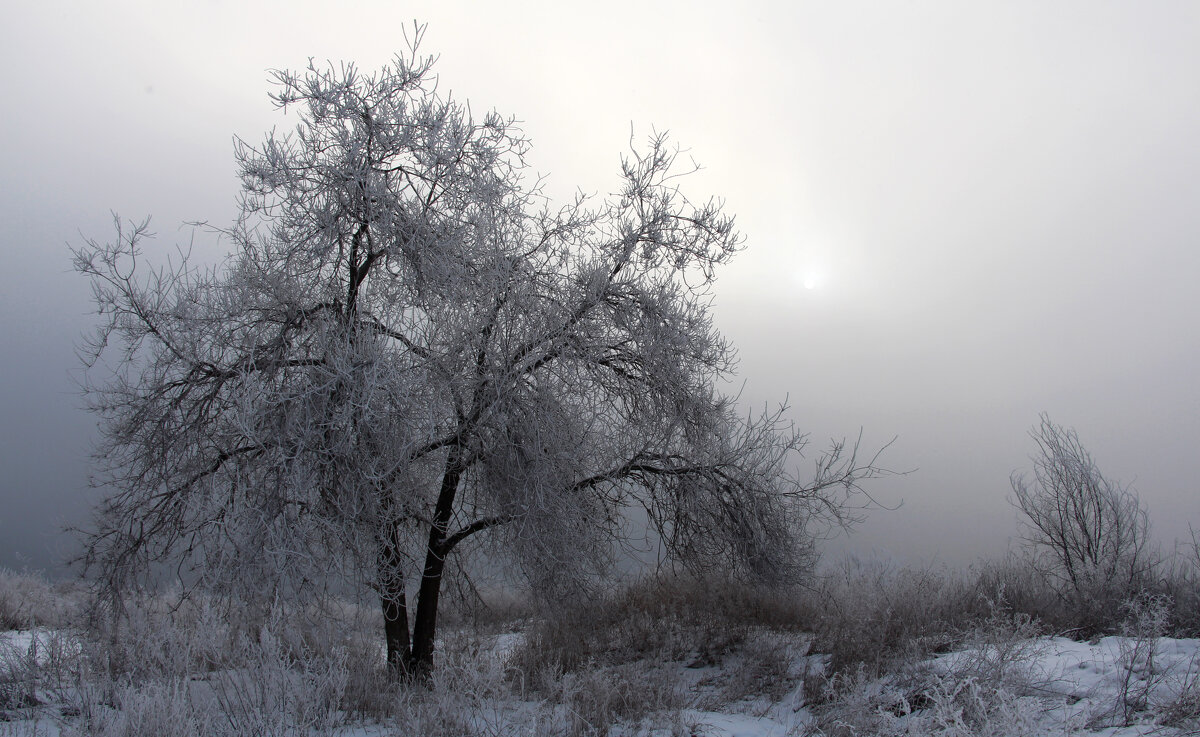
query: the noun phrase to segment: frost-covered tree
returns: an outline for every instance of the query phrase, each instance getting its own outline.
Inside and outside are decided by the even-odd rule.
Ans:
[[[465,105],[440,94],[415,46],[375,75],[348,65],[275,72],[275,104],[299,115],[295,130],[235,147],[242,183],[240,218],[222,233],[233,249],[219,266],[202,270],[182,259],[146,270],[146,224],[119,226],[112,243],[90,241],[76,252],[76,268],[90,278],[103,322],[89,347],[87,397],[102,426],[97,483],[108,492],[89,540],[89,562],[117,589],[164,560],[186,568],[207,585],[294,595],[346,580],[374,589],[383,610],[388,664],[396,673],[423,674],[432,667],[439,597],[448,566],[465,545],[486,546],[493,563],[508,562],[538,586],[589,580],[629,529],[627,511],[643,510],[666,551],[684,565],[714,564],[760,576],[785,576],[805,561],[812,522],[843,519],[860,481],[879,471],[840,443],[817,461],[815,477],[803,482],[793,474],[805,440],[776,411],[745,418],[715,385],[733,369],[734,351],[713,325],[709,302],[715,269],[739,250],[741,239],[717,202],[692,203],[677,189],[676,153],[660,135],[622,160],[620,190],[599,203],[583,197],[555,210],[524,176],[527,142],[512,122],[492,113],[476,119]]]
[[[1057,425],[1045,413],[1030,434],[1037,446],[1032,479],[1024,474],[1012,473],[1013,504],[1023,514],[1024,540],[1046,565],[1042,569],[1057,585],[1059,589],[1085,615],[1099,614],[1105,608],[1111,610],[1148,578],[1156,563],[1151,551],[1148,513],[1134,490],[1103,475],[1073,429]]]

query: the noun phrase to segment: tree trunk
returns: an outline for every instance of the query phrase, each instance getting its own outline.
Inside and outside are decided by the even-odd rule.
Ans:
[[[384,627],[386,646],[386,661],[389,674],[393,676],[403,675],[407,669],[412,658],[406,598],[403,579],[396,576],[385,581],[381,588],[381,604],[384,617]]]
[[[412,636],[412,647],[408,667],[408,671],[411,676],[420,679],[427,679],[432,672],[434,647],[436,636],[438,605],[445,562],[445,554],[440,539],[436,546],[431,542],[419,590],[416,614]]]
[[[386,647],[386,661],[389,674],[395,677],[404,675],[411,659],[411,645],[402,555],[399,546],[399,523],[391,517],[390,498],[386,498],[386,504],[389,520],[381,542],[378,566],[378,588],[383,616]]]
[[[462,451],[458,445],[451,447],[448,457],[430,531],[425,563],[418,593],[417,607],[412,634],[412,649],[408,671],[411,676],[420,679],[428,678],[432,671],[440,590],[446,559],[450,547],[447,543],[449,525],[455,497],[463,470],[461,463]]]

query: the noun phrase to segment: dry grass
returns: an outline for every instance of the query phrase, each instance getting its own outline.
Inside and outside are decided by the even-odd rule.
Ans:
[[[942,569],[916,569],[900,568],[879,562],[851,559],[824,576],[816,590],[811,593],[815,614],[816,651],[829,654],[831,670],[836,673],[864,671],[868,676],[876,677],[901,662],[906,662],[924,655],[946,651],[961,641],[964,633],[985,616],[986,604],[965,575]]]
[[[1020,705],[1021,696],[1036,691],[1039,686],[1031,666],[1039,654],[1035,643],[1036,625],[1025,615],[1012,615],[997,611],[972,631],[954,654],[936,662],[913,657],[905,661],[894,659],[889,670],[881,674],[871,674],[863,662],[855,670],[836,672],[824,687],[822,702],[815,707],[817,720],[812,733],[823,735],[984,735],[993,736],[1038,734],[1038,723]]]
[[[84,599],[83,586],[73,582],[63,582],[52,584],[39,576],[27,573],[19,573],[0,567],[0,630],[25,630],[37,627],[59,628],[78,621]]]
[[[52,715],[65,735],[320,735],[351,725],[375,724],[398,733],[438,735],[496,734],[508,731],[569,736],[608,734],[616,724],[684,733],[683,707],[762,713],[801,685],[823,734],[898,734],[919,727],[926,734],[1019,734],[1031,724],[1019,707],[1031,679],[1026,668],[1037,633],[1069,631],[1070,610],[1037,575],[1013,559],[963,572],[907,569],[859,560],[837,568],[807,589],[768,591],[729,580],[648,579],[589,602],[542,611],[540,618],[515,597],[449,619],[439,642],[434,680],[428,687],[398,685],[383,669],[377,610],[331,600],[305,607],[250,608],[240,603],[199,596],[131,596],[123,617],[82,618],[79,595],[15,573],[0,577],[0,597],[26,621],[62,628],[37,641],[38,652],[6,652],[0,660],[0,712]],[[1200,727],[1200,678],[1192,676],[1168,700],[1152,703],[1132,686],[1111,721],[1126,722],[1153,712],[1159,724]],[[1178,605],[1162,593],[1148,592],[1138,601],[1154,603],[1152,629],[1128,630],[1133,642],[1179,632]],[[502,656],[496,652],[496,633],[520,631],[522,644]],[[1160,583],[1191,596],[1193,580],[1181,574]],[[804,671],[808,646],[832,667]],[[931,665],[930,656],[952,650],[957,654]]]
[[[717,664],[746,641],[751,632],[760,629],[801,631],[809,617],[797,598],[724,579],[712,581],[656,577],[641,581],[628,588],[589,602],[564,606],[531,624],[524,646],[514,655],[513,666],[526,677],[534,677],[539,670],[547,668],[570,672],[586,664],[620,665],[639,661],[684,662],[695,667]]]
[[[804,676],[793,667],[809,639],[799,634],[811,617],[795,592],[770,591],[726,579],[702,581],[682,578],[653,577],[584,605],[560,608],[530,625],[523,645],[512,654],[510,678],[523,692],[556,705],[557,729],[568,735],[604,734],[617,723],[682,730],[681,708],[691,703],[703,708],[724,708],[745,700],[773,701],[797,686]],[[682,677],[683,670],[723,666],[699,680]]]

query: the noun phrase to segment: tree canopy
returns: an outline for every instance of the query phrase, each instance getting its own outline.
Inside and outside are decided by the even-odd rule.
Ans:
[[[89,346],[87,397],[102,426],[97,483],[108,491],[89,539],[89,559],[116,588],[160,560],[188,567],[207,584],[302,594],[342,580],[376,591],[384,614],[389,665],[410,674],[431,668],[439,594],[448,562],[464,544],[483,546],[541,587],[588,580],[629,532],[628,510],[641,510],[672,560],[687,566],[713,565],[762,577],[788,577],[806,563],[813,523],[843,519],[860,481],[880,471],[840,443],[818,459],[813,478],[795,475],[805,440],[777,410],[747,417],[718,386],[734,370],[734,350],[713,325],[710,296],[716,270],[741,248],[742,239],[718,200],[694,202],[681,193],[679,152],[658,134],[622,158],[620,186],[611,196],[551,207],[524,164],[529,144],[513,121],[491,112],[477,119],[467,106],[438,92],[430,65],[415,46],[371,75],[348,64],[274,73],[276,105],[299,118],[294,130],[235,145],[242,186],[238,221],[220,231],[233,248],[216,268],[196,268],[186,257],[146,268],[147,223],[121,225],[111,242],[90,241],[76,252],[76,268],[90,278],[102,321]]]

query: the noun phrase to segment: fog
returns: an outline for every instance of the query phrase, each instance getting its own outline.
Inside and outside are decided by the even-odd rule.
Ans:
[[[1147,505],[1156,535],[1167,547],[1200,518],[1196,445],[1200,442],[1199,327],[1200,195],[1200,7],[1190,3],[739,3],[602,3],[581,10],[564,3],[223,3],[188,4],[44,2],[6,10],[0,46],[7,75],[0,141],[0,241],[3,249],[0,483],[0,566],[54,568],[74,549],[62,526],[85,523],[94,495],[86,489],[94,420],[80,409],[76,344],[92,323],[89,285],[71,271],[68,245],[111,235],[111,211],[136,220],[152,214],[162,255],[194,238],[185,221],[229,222],[237,211],[232,140],[295,124],[270,106],[266,70],[343,59],[370,70],[401,49],[414,17],[428,26],[423,50],[439,54],[441,88],[483,110],[515,115],[534,143],[530,161],[554,197],[609,192],[630,139],[664,129],[704,167],[683,185],[695,197],[722,196],[746,237],[746,250],[718,278],[715,309],[719,326],[741,351],[739,378],[730,387],[750,407],[787,400],[797,425],[812,433],[814,452],[830,438],[859,435],[870,450],[893,440],[883,464],[905,473],[869,487],[884,508],[827,548],[957,564],[1003,553],[1016,536],[1016,516],[1007,502],[1010,472],[1030,467],[1030,429],[1041,411],[1076,430],[1105,473],[1132,484]],[[193,249],[200,258],[215,259],[224,246],[198,234]]]

